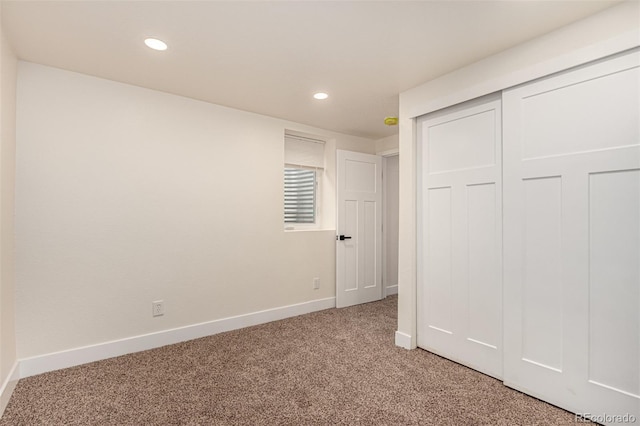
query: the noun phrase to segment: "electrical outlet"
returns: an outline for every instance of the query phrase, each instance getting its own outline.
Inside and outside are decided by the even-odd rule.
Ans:
[[[157,301],[153,301],[152,304],[152,316],[155,317],[164,315],[164,303],[161,299]]]
[[[313,281],[313,288],[315,289],[319,289],[320,287],[320,278],[314,278]]]

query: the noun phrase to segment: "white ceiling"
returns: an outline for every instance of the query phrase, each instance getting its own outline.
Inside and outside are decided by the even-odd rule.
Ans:
[[[398,129],[383,125],[383,117],[397,114],[399,93],[448,72],[614,5],[615,1],[288,1],[43,1],[2,1],[3,29],[19,58],[26,60],[136,85],[349,134],[377,139],[396,133]],[[142,42],[150,35],[168,42],[169,48],[166,52],[151,51]],[[318,90],[331,94],[329,100],[317,101],[311,97]]]

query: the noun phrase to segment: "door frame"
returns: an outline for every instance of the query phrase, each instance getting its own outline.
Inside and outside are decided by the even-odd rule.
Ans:
[[[382,298],[384,299],[389,295],[387,291],[387,268],[388,270],[387,259],[388,231],[388,227],[386,211],[388,201],[387,198],[388,197],[386,188],[387,178],[388,175],[387,170],[387,158],[397,156],[399,159],[399,148],[395,148],[377,153],[382,159],[383,168],[382,175],[382,186],[383,190],[382,195]],[[398,284],[396,281],[396,287]],[[393,294],[397,294],[397,291]]]

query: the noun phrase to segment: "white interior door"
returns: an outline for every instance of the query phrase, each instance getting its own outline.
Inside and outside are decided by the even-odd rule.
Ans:
[[[503,97],[504,119],[504,307],[505,339],[504,380],[506,384],[577,413],[590,413],[598,423],[615,423],[618,415],[631,415],[640,420],[640,67],[640,54],[636,52],[593,64],[505,91]]]
[[[501,103],[499,96],[490,96],[431,114],[419,120],[418,134],[421,164],[421,186],[419,204],[419,247],[418,326],[417,345],[495,377],[502,376],[502,349],[501,210]]]
[[[337,219],[336,302],[338,308],[382,299],[382,275],[381,271],[382,247],[382,157],[349,151],[337,150]]]

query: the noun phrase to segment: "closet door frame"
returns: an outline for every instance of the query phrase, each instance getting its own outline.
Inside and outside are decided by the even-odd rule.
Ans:
[[[522,126],[522,117],[512,113],[514,93],[538,84],[539,93],[573,86],[640,66],[640,47],[529,81],[499,92],[498,98],[502,100],[504,138],[503,191],[505,202],[503,267],[504,281],[502,305],[503,321],[503,376],[504,384],[576,413],[589,414],[597,421],[608,425],[617,416],[631,415],[640,420],[640,398],[631,379],[628,392],[624,386],[615,390],[615,379],[622,384],[620,370],[615,362],[595,364],[581,354],[594,348],[588,344],[594,338],[604,342],[609,334],[601,330],[594,335],[589,330],[590,321],[603,321],[589,317],[589,311],[599,299],[589,298],[584,282],[589,282],[590,238],[587,234],[594,228],[587,216],[597,214],[613,218],[618,214],[633,227],[637,221],[624,212],[628,193],[635,200],[636,175],[640,176],[640,139],[618,146],[573,147],[574,152],[544,153],[525,153],[522,147],[507,146],[513,136],[513,126]],[[561,221],[573,241],[555,241],[568,246],[557,268],[568,280],[568,284],[548,302],[560,310],[564,323],[554,330],[563,347],[557,354],[563,361],[554,364],[552,353],[546,366],[544,359],[526,359],[522,335],[523,319],[520,311],[524,296],[518,274],[522,274],[522,250],[516,247],[521,243],[512,238],[515,229],[521,234],[522,224],[512,222],[514,215],[523,213],[523,196],[513,200],[506,198],[526,190],[530,201],[541,200],[544,208],[530,215],[541,223],[540,231],[553,233],[554,227],[545,225],[552,219],[554,206],[561,209],[563,205],[543,202],[550,195],[549,201],[568,194],[567,205],[579,204],[582,212],[575,220],[565,217]],[[467,362],[455,347],[444,351],[431,345],[429,339],[425,340],[424,325],[428,310],[425,301],[425,221],[425,193],[431,182],[425,176],[425,149],[423,145],[422,124],[426,117],[437,117],[482,101],[485,96],[458,105],[433,112],[415,119],[416,178],[417,284],[416,288],[417,340],[418,346],[481,371],[473,362]],[[545,170],[531,174],[514,172],[514,164],[529,155],[531,165],[538,161]],[[575,167],[582,176],[573,175],[562,185],[560,165],[576,161]],[[625,196],[611,198],[606,186],[620,184]],[[562,113],[572,111],[565,106],[557,110],[557,120],[562,120]],[[613,341],[621,336],[634,337],[611,329]],[[594,195],[608,201],[599,204],[590,201]],[[624,314],[635,321],[630,309],[627,303]],[[607,231],[600,221],[600,235],[606,237]],[[601,209],[600,205],[617,205],[616,209]],[[575,191],[569,188],[578,188],[577,179],[581,180],[583,188]],[[629,207],[635,212],[638,202],[632,201]],[[638,94],[637,86],[632,86],[630,95]],[[621,234],[623,226],[619,226],[611,232]],[[598,379],[598,374],[608,380],[611,372],[609,383]],[[538,317],[541,322],[546,319],[543,311]],[[525,181],[532,183],[525,188],[519,186]],[[633,119],[626,119],[626,125],[634,125]],[[640,298],[632,297],[640,309]],[[537,326],[534,321],[529,329],[535,331]],[[632,344],[638,345],[640,332]],[[576,265],[576,270],[567,272],[569,268]],[[537,96],[533,92],[522,96]],[[634,369],[628,368],[629,374],[633,375]],[[546,267],[544,258],[539,265]],[[513,179],[521,183],[514,186]],[[574,160],[568,157],[577,154]],[[538,216],[548,214],[549,218]],[[544,246],[539,251],[544,254]]]

